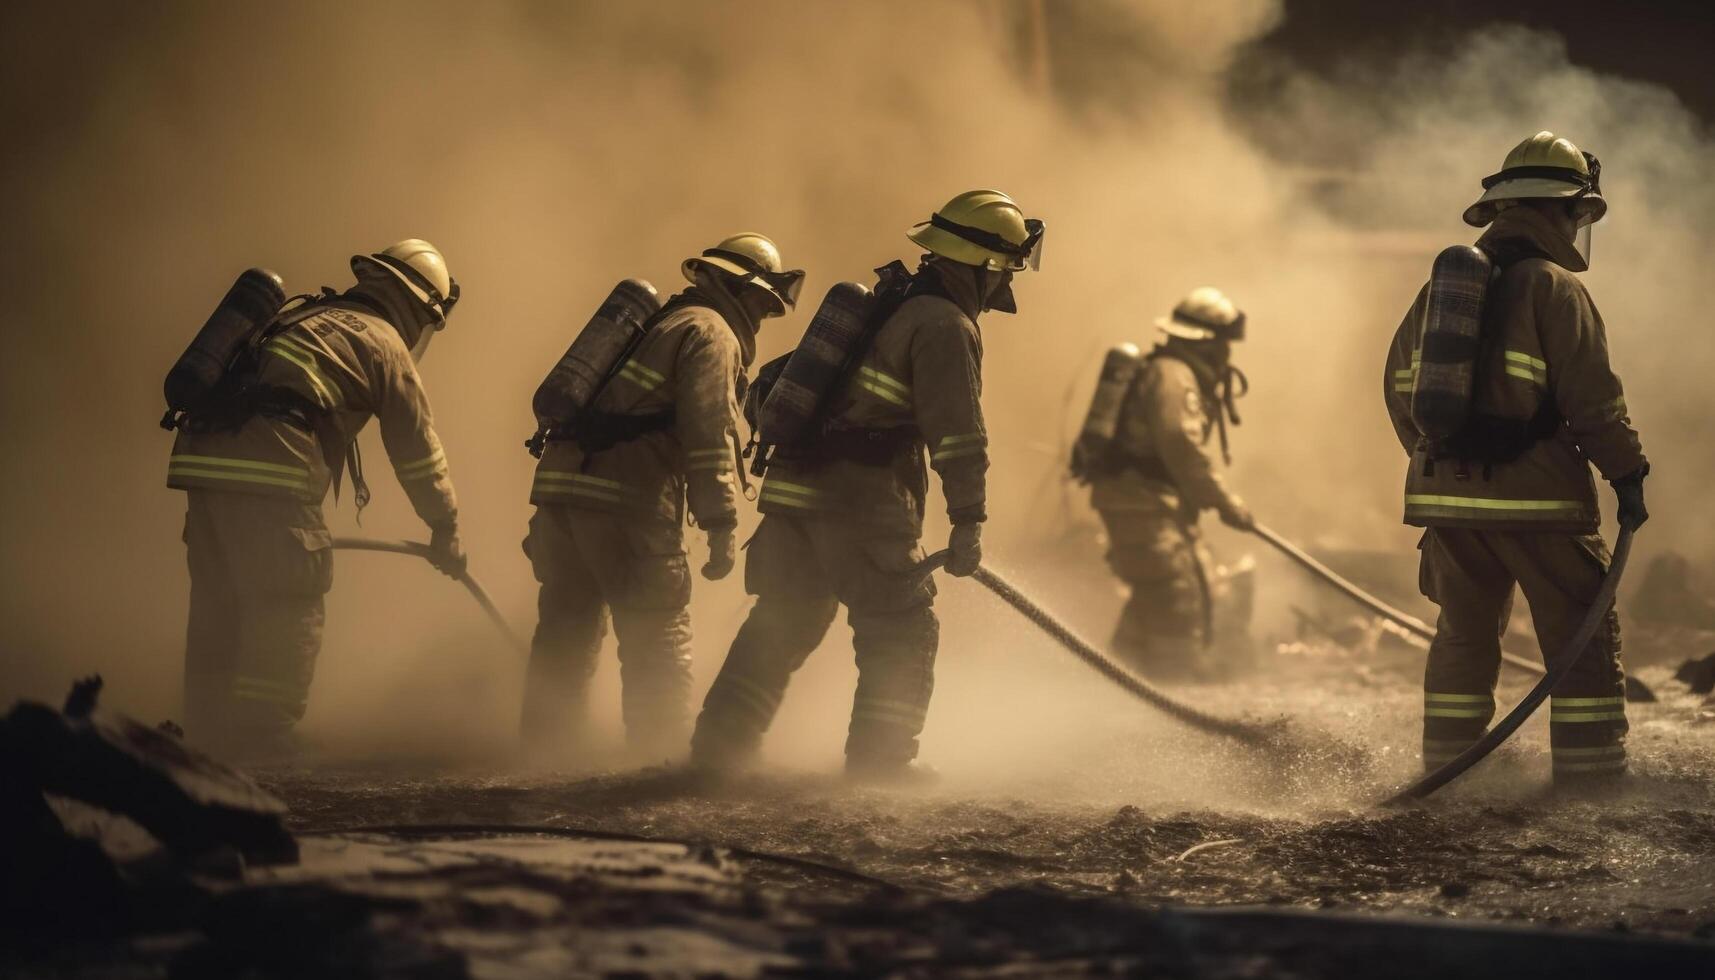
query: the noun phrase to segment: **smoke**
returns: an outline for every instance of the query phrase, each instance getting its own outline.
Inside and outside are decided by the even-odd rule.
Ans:
[[[209,2],[90,10],[14,4],[1,15],[5,67],[4,248],[5,565],[0,570],[0,695],[55,696],[74,672],[103,671],[116,705],[147,716],[175,712],[187,584],[179,539],[182,499],[162,486],[169,438],[157,429],[160,378],[232,277],[249,264],[269,265],[299,289],[344,282],[347,255],[415,235],[440,245],[465,289],[460,310],[423,365],[461,500],[472,567],[520,625],[532,621],[534,584],[518,546],[528,517],[530,393],[595,303],[625,275],[676,288],[680,259],[741,228],[767,232],[809,276],[806,297],[913,251],[901,233],[957,191],[1000,186],[1050,225],[1043,272],[1020,277],[1018,317],[985,317],[985,405],[994,441],[991,553],[1026,571],[1068,519],[1057,511],[1061,444],[1106,345],[1153,338],[1152,321],[1194,285],[1219,284],[1249,312],[1254,334],[1239,355],[1255,386],[1235,438],[1234,482],[1270,523],[1312,538],[1409,552],[1413,536],[1396,522],[1403,461],[1381,411],[1379,372],[1384,347],[1439,246],[1472,238],[1457,214],[1512,143],[1550,127],[1603,156],[1612,207],[1589,278],[1657,470],[1657,533],[1707,556],[1715,544],[1691,505],[1712,467],[1694,415],[1712,347],[1697,331],[1695,261],[1710,245],[1709,138],[1665,91],[1578,70],[1550,36],[1502,30],[1472,37],[1451,64],[1414,61],[1325,79],[1250,61],[1250,45],[1281,16],[1271,0],[1103,2],[1046,5],[1046,46],[1023,4],[303,3],[270,8]],[[337,741],[440,748],[505,740],[523,668],[441,578],[393,557],[341,555],[308,729]],[[941,685],[927,746],[1018,732],[1017,706],[995,692],[1055,690],[1066,669],[966,583],[948,583]],[[853,669],[838,628],[787,699],[781,755],[824,762],[837,752]],[[696,585],[697,672],[706,684],[746,608],[739,579]],[[370,444],[375,493],[362,534],[422,536]],[[789,348],[808,319],[807,309],[765,327],[759,360]],[[1232,71],[1274,71],[1265,95],[1229,98]],[[598,697],[613,722],[611,649]],[[1120,705],[1072,684],[1078,708]],[[336,531],[355,531],[349,501],[329,513]]]

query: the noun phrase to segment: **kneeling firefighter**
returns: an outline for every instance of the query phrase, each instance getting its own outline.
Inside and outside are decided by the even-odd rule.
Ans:
[[[535,407],[545,430],[531,498],[536,507],[524,545],[540,584],[539,615],[526,682],[521,730],[528,744],[550,748],[582,729],[587,695],[610,610],[618,640],[624,724],[631,749],[648,759],[683,750],[689,725],[690,651],[690,580],[682,535],[687,499],[692,520],[708,534],[709,558],[700,571],[710,580],[726,577],[736,560],[740,406],[761,323],[794,307],[804,273],[785,270],[775,242],[757,233],[733,236],[683,262],[682,273],[692,285],[657,308],[652,287],[633,279],[621,284],[537,392]]]
[[[1609,365],[1604,324],[1577,274],[1588,268],[1588,230],[1606,211],[1597,159],[1545,131],[1517,145],[1463,216],[1468,225],[1487,228],[1473,246],[1444,250],[1392,341],[1383,375],[1386,408],[1410,461],[1405,488],[1405,523],[1423,528],[1421,585],[1441,611],[1426,667],[1422,757],[1428,770],[1449,762],[1483,734],[1495,711],[1494,692],[1515,584],[1523,589],[1545,658],[1564,650],[1599,591],[1608,563],[1590,464],[1616,489],[1621,525],[1636,529],[1647,517],[1641,488],[1649,467],[1629,418],[1621,383]],[[1556,783],[1604,783],[1624,775],[1626,722],[1618,618],[1613,613],[1552,696],[1550,728]]]
[[[331,536],[323,520],[322,501],[349,467],[360,509],[368,500],[354,441],[372,416],[378,419],[384,446],[412,506],[430,529],[434,565],[453,577],[464,571],[453,485],[416,364],[458,301],[459,291],[438,249],[413,238],[350,261],[357,284],[281,307],[285,297],[274,274],[254,269],[244,275],[167,378],[169,413],[162,426],[179,430],[169,463],[168,487],[187,491],[188,511],[184,535],[189,557],[191,596],[185,672],[185,726],[188,737],[242,754],[288,750],[291,730],[304,713],[324,627],[324,597],[332,582]]]
[[[930,699],[938,635],[933,583],[910,572],[926,556],[919,544],[928,488],[923,454],[940,477],[952,526],[948,573],[969,576],[979,565],[988,454],[980,403],[982,343],[977,318],[988,309],[1013,313],[1012,274],[1037,264],[1042,228],[1003,193],[981,189],[959,195],[907,236],[928,251],[914,274],[898,261],[883,269],[875,294],[852,282],[835,286],[797,348],[777,373],[765,367],[759,378],[777,377],[760,411],[766,479],[760,496],[761,524],[747,551],[746,589],[757,598],[706,698],[692,741],[693,763],[716,770],[739,765],[754,754],[783,697],[789,678],[821,641],[843,602],[849,610],[859,673],[846,744],[847,772],[864,779],[909,774]]]
[[[1126,344],[1109,352],[1092,406],[1073,454],[1072,474],[1090,484],[1092,504],[1104,522],[1109,541],[1108,564],[1131,591],[1112,640],[1115,652],[1149,677],[1208,679],[1219,672],[1207,653],[1210,627],[1209,557],[1196,529],[1200,511],[1213,508],[1227,525],[1246,531],[1253,523],[1248,507],[1226,486],[1212,453],[1211,438],[1218,431],[1222,462],[1230,463],[1227,425],[1239,423],[1233,399],[1243,395],[1248,382],[1231,363],[1232,344],[1245,338],[1245,315],[1218,289],[1204,286],[1193,291],[1156,325],[1167,338],[1146,355]]]

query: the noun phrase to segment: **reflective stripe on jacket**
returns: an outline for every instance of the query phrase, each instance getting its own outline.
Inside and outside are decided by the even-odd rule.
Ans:
[[[1427,287],[1422,290],[1396,333],[1384,369],[1384,396],[1388,412],[1403,447],[1412,455],[1405,488],[1405,522],[1412,525],[1594,533],[1599,525],[1599,511],[1591,464],[1609,481],[1627,476],[1646,464],[1638,436],[1630,424],[1621,383],[1610,367],[1604,324],[1581,281],[1562,264],[1573,262],[1570,245],[1533,209],[1518,206],[1502,212],[1478,242],[1508,263],[1487,296],[1472,412],[1525,424],[1548,403],[1563,421],[1553,435],[1536,442],[1515,462],[1484,464],[1445,459],[1431,462],[1409,413]]]
[[[693,287],[671,301],[675,307],[661,317],[595,402],[599,412],[640,416],[671,411],[674,423],[587,456],[575,441],[549,441],[538,466],[530,498],[533,504],[600,510],[679,524],[687,501],[697,525],[708,528],[736,525],[739,496],[735,442],[741,415],[736,390],[747,366],[746,352],[752,349],[753,328],[731,300]]]
[[[444,451],[433,426],[429,401],[413,361],[396,328],[366,307],[336,299],[326,308],[303,319],[269,340],[261,353],[257,380],[263,385],[292,392],[324,416],[321,422],[309,430],[294,421],[259,415],[230,432],[179,431],[169,462],[168,487],[293,496],[314,504],[323,500],[348,447],[372,417],[378,421],[384,447],[417,515],[432,526],[456,519],[456,499]]]
[[[908,298],[878,330],[873,344],[829,415],[836,428],[893,431],[914,428],[921,442],[881,465],[842,459],[806,464],[778,455],[771,464],[759,498],[762,513],[827,516],[869,524],[892,533],[919,535],[928,492],[923,455],[940,478],[949,516],[955,523],[985,520],[987,441],[980,402],[982,342],[977,322],[948,297],[927,292]]]

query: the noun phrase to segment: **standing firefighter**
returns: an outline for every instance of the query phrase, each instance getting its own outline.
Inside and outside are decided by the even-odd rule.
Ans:
[[[928,251],[915,274],[897,262],[887,267],[852,349],[834,355],[847,369],[831,373],[803,437],[776,449],[759,499],[763,520],[747,552],[746,587],[757,599],[705,701],[693,740],[693,762],[716,769],[739,765],[753,754],[779,705],[790,677],[822,640],[842,603],[848,607],[859,673],[846,746],[847,773],[883,779],[909,774],[930,699],[938,634],[933,583],[910,572],[925,557],[919,542],[928,489],[923,453],[940,476],[952,527],[948,573],[969,576],[980,563],[979,532],[985,516],[986,437],[980,407],[982,343],[977,318],[986,310],[1015,311],[1010,285],[1013,273],[1035,265],[1042,229],[1001,192],[983,190],[961,194],[907,236]],[[813,363],[819,346],[815,321],[765,404],[761,438],[770,440],[768,414],[779,401],[801,358]],[[816,317],[827,314],[840,286]]]
[[[1591,462],[1617,491],[1621,526],[1636,528],[1647,519],[1641,484],[1649,469],[1609,359],[1604,325],[1577,273],[1588,268],[1588,228],[1605,214],[1597,160],[1545,131],[1517,145],[1463,218],[1472,227],[1488,226],[1473,249],[1461,245],[1444,251],[1393,340],[1383,376],[1388,413],[1411,460],[1405,487],[1405,523],[1423,528],[1421,581],[1425,594],[1442,608],[1426,669],[1423,756],[1430,770],[1458,755],[1483,733],[1495,710],[1493,695],[1515,583],[1526,596],[1545,658],[1562,654],[1602,582],[1610,558],[1602,539]],[[1626,726],[1618,619],[1610,610],[1607,622],[1553,695],[1550,728],[1556,783],[1605,782],[1624,774]]]
[[[182,417],[169,465],[168,486],[189,492],[184,538],[189,556],[191,599],[185,673],[185,726],[192,737],[242,753],[269,753],[289,748],[291,729],[304,714],[324,624],[324,597],[332,581],[331,537],[322,517],[322,501],[349,463],[360,508],[367,500],[354,440],[372,416],[378,419],[384,446],[415,511],[430,528],[434,565],[449,576],[462,574],[465,562],[457,531],[455,494],[416,365],[433,335],[443,327],[460,293],[438,249],[414,238],[350,261],[357,283],[341,294],[327,293],[267,319],[206,404]]]
[[[682,534],[687,499],[691,517],[707,534],[710,555],[701,573],[710,580],[726,577],[736,560],[739,405],[761,322],[794,306],[804,273],[785,270],[775,242],[757,233],[738,234],[684,262],[681,270],[691,285],[648,318],[637,344],[603,369],[609,379],[575,419],[552,423],[530,499],[537,506],[525,545],[539,583],[539,618],[528,671],[522,725],[526,741],[548,747],[582,727],[587,691],[611,611],[617,637],[627,741],[639,754],[653,758],[683,748],[687,735],[691,670],[689,602],[691,586]]]
[[[1230,362],[1232,342],[1244,339],[1245,317],[1220,290],[1204,286],[1193,291],[1157,324],[1167,339],[1141,358],[1134,347],[1117,348],[1108,358],[1096,401],[1073,456],[1073,474],[1091,483],[1093,505],[1101,515],[1109,540],[1108,563],[1131,591],[1112,641],[1116,652],[1151,677],[1211,678],[1217,671],[1206,655],[1211,617],[1207,551],[1198,538],[1197,522],[1201,510],[1215,509],[1224,523],[1244,531],[1253,525],[1249,510],[1224,482],[1209,444],[1218,430],[1222,461],[1228,461],[1227,425],[1239,423],[1233,400],[1247,388],[1244,377]]]

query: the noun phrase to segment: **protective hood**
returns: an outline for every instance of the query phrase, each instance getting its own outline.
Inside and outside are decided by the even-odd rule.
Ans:
[[[719,314],[739,342],[744,366],[748,369],[754,361],[758,324],[747,315],[744,308],[726,287],[727,280],[720,276],[706,275],[699,277],[699,282],[682,292],[668,303],[689,303],[707,306]]]
[[[1588,270],[1588,260],[1547,216],[1528,206],[1514,206],[1499,212],[1475,244],[1504,262],[1532,256],[1543,257],[1570,271],[1581,272]]]

